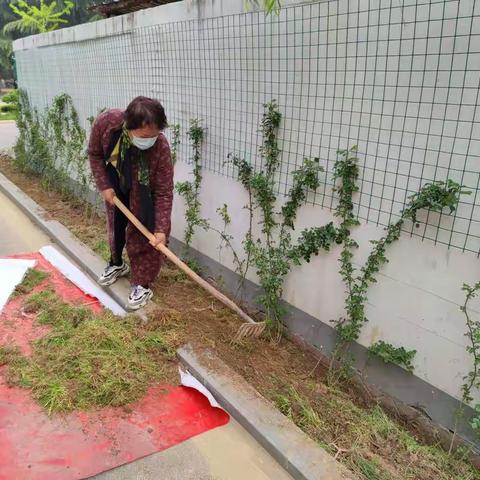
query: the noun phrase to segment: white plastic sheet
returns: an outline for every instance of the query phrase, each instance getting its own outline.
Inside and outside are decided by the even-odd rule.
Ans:
[[[16,259],[0,259],[0,312],[2,311],[12,293],[17,285],[21,283],[29,269],[33,268],[36,264],[36,260]]]
[[[98,286],[94,283],[62,254],[52,246],[46,246],[40,249],[40,253],[46,260],[63,274],[67,278],[79,288],[87,294],[95,298],[97,298],[102,305],[112,311],[115,315],[124,316],[126,315],[126,311]]]
[[[180,366],[179,368],[179,372],[181,380],[181,385],[188,387],[193,388],[197,390],[201,393],[208,399],[211,406],[217,408],[222,408],[215,399],[208,389],[202,384],[192,375],[188,371],[184,371]]]

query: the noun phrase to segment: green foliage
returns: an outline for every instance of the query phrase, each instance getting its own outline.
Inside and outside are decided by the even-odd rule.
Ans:
[[[5,35],[0,31],[0,77],[4,78],[9,79],[13,77],[13,64],[12,60],[13,56],[12,41],[9,37]]]
[[[216,209],[223,223],[222,231],[211,225],[209,221],[201,216],[201,203],[199,197],[202,179],[201,150],[204,138],[205,132],[198,119],[194,119],[190,121],[190,127],[187,134],[192,146],[193,156],[192,161],[193,167],[192,171],[193,181],[187,181],[177,182],[175,186],[176,192],[183,197],[186,205],[185,217],[187,225],[185,231],[185,244],[189,247],[196,228],[200,227],[207,231],[212,231],[218,234],[220,238],[219,254],[221,257],[221,252],[224,246],[228,247],[233,255],[237,271],[240,275],[242,280],[240,287],[243,283],[248,269],[248,260],[241,260],[238,255],[232,244],[233,237],[227,231],[231,221],[228,211],[228,207],[225,203],[223,207]],[[176,123],[173,127],[172,148],[172,160],[175,164],[178,154],[178,148],[181,142],[180,137],[180,126]],[[197,270],[200,271],[199,265]]]
[[[280,13],[281,5],[281,0],[245,0],[245,3],[248,9],[251,5],[260,5],[264,8],[267,13],[267,14],[274,13],[277,15]]]
[[[369,356],[375,355],[380,358],[386,363],[392,363],[403,367],[412,374],[414,368],[412,361],[416,354],[416,350],[407,350],[403,347],[395,347],[392,345],[383,341],[379,341],[368,347]]]
[[[101,239],[97,241],[93,247],[93,250],[98,254],[107,262],[110,260],[111,253],[110,251],[110,247],[106,240],[102,239]]]
[[[335,216],[339,218],[341,222],[340,227],[340,233],[344,241],[350,234],[350,228],[360,224],[353,212],[354,208],[353,201],[353,196],[359,189],[357,183],[359,175],[359,171],[357,153],[357,147],[356,145],[347,150],[337,150],[338,157],[334,165],[334,181],[337,185],[334,190],[338,194],[339,198],[338,205],[335,212]],[[340,184],[337,183],[340,179]]]
[[[202,268],[200,264],[197,259],[188,259],[184,262],[189,266],[189,268],[199,275],[202,273]]]
[[[461,194],[471,193],[463,190],[462,186],[449,179],[445,182],[435,182],[424,185],[420,191],[409,197],[409,201],[401,213],[399,219],[386,228],[386,235],[379,239],[371,242],[374,246],[366,262],[358,273],[353,263],[353,251],[359,246],[351,237],[351,228],[359,224],[354,212],[353,196],[358,190],[357,182],[359,175],[356,145],[348,150],[338,150],[338,158],[334,167],[335,191],[340,195],[335,214],[340,220],[339,234],[336,240],[342,243],[342,250],[340,256],[340,274],[346,287],[345,316],[335,322],[339,341],[332,356],[331,373],[342,370],[348,360],[348,344],[358,339],[363,325],[368,321],[365,314],[365,306],[368,296],[369,285],[376,282],[376,277],[381,267],[387,262],[386,249],[399,238],[406,219],[416,223],[419,211],[426,209],[432,211],[441,212],[447,207],[450,214],[456,209]],[[373,346],[373,350],[385,360],[399,362],[408,370],[411,365],[409,357],[412,353],[401,347],[397,349],[382,343]]]
[[[339,235],[338,229],[331,222],[321,227],[313,227],[302,231],[302,232],[295,246],[294,244],[288,253],[289,257],[293,260],[296,265],[301,265],[301,261],[303,260],[309,263],[312,257],[318,255],[321,250],[325,251],[329,251],[332,244],[338,241]]]
[[[450,215],[455,211],[461,194],[471,194],[471,192],[464,190],[462,186],[450,179],[445,182],[439,181],[424,185],[420,191],[409,197],[410,201],[402,212],[401,217],[402,220],[411,219],[413,223],[417,223],[417,215],[420,210],[425,209],[436,212],[441,212],[448,207]]]
[[[221,218],[223,222],[225,228],[229,225],[231,224],[231,218],[229,213],[227,204],[225,204],[221,207],[217,208],[217,212]]]
[[[12,3],[11,0],[0,0],[0,25],[3,25],[2,26],[15,19],[15,15],[11,9],[9,8],[9,4]]]
[[[88,191],[91,183],[91,175],[87,167],[87,157],[85,148],[86,134],[84,130],[79,124],[78,116],[71,99],[68,95],[63,94],[54,98],[50,107],[41,116],[36,110],[31,108],[27,94],[23,91],[19,91],[18,101],[19,109],[17,120],[19,135],[14,149],[15,153],[14,161],[17,167],[25,173],[39,176],[45,189],[54,189],[66,196],[84,198]],[[76,181],[76,187],[71,179]]]
[[[46,140],[43,135],[42,128],[37,112],[31,108],[26,92],[21,90],[19,93],[19,112],[17,120],[17,125],[19,132],[17,142],[14,148],[15,154],[14,161],[17,167],[22,171],[26,173],[33,173],[41,176],[51,161]]]
[[[355,456],[352,458],[352,462],[365,480],[390,480],[391,477],[380,470],[379,466],[374,462],[360,456]]]
[[[80,127],[78,116],[73,104],[71,97],[66,94],[61,94],[54,98],[51,106],[46,115],[46,122],[48,123],[47,136],[49,143],[52,147],[50,150],[52,152],[55,165],[62,165],[66,175],[64,178],[70,178],[70,174],[78,181],[84,190],[80,192],[80,196],[84,195],[89,182],[89,173],[87,167],[86,154],[85,150],[86,136],[84,129]]]
[[[229,246],[233,252],[234,256],[236,253],[231,243],[233,236],[227,233],[228,228],[231,223],[231,218],[229,213],[227,204],[223,204],[223,206],[216,209],[216,211],[222,221],[222,230],[215,229],[214,227],[209,227],[218,233],[220,237],[219,253],[219,257],[221,261],[221,253],[225,245]],[[237,256],[237,261],[241,263],[239,259]]]
[[[354,146],[348,150],[339,150],[337,160],[334,166],[334,180],[337,185],[335,190],[339,196],[338,204],[334,215],[340,219],[339,238],[343,245],[340,257],[340,274],[347,288],[346,312],[348,321],[341,319],[337,324],[337,329],[342,339],[355,338],[363,322],[363,303],[366,298],[356,287],[354,275],[355,271],[353,264],[353,249],[358,247],[357,243],[350,237],[350,229],[359,223],[354,213],[353,194],[358,191],[357,182],[359,175],[357,152],[358,147]]]
[[[19,91],[17,90],[13,90],[5,94],[1,99],[2,101],[8,104],[12,104],[18,106],[19,98]]]
[[[0,105],[0,119],[8,119],[8,120],[12,119],[16,119],[17,114],[19,107],[19,103],[18,90],[13,90],[5,95],[0,99],[4,104]]]
[[[93,127],[93,123],[94,124],[96,119],[99,115],[105,111],[106,111],[106,107],[102,107],[102,108],[98,110],[97,115],[92,115],[86,118],[89,123],[90,127]]]
[[[175,166],[177,160],[178,150],[179,147],[181,142],[180,136],[181,132],[180,126],[179,124],[176,124],[172,125],[172,132],[171,153],[172,162]]]
[[[16,112],[17,109],[15,105],[11,104],[3,104],[5,105],[0,105],[0,112],[3,113],[11,113]]]
[[[462,289],[466,294],[465,302],[461,309],[465,316],[468,331],[466,335],[470,343],[466,351],[472,356],[473,362],[473,366],[472,371],[464,378],[467,382],[462,386],[463,396],[463,401],[466,403],[470,403],[473,399],[471,395],[472,388],[480,388],[480,321],[471,318],[468,309],[468,303],[480,293],[480,282],[478,282],[471,286],[467,284],[463,285]]]
[[[277,196],[275,189],[275,176],[280,163],[280,151],[277,137],[282,118],[275,100],[264,105],[265,109],[260,128],[263,140],[260,152],[262,159],[263,170],[257,173],[247,161],[230,154],[229,159],[237,169],[239,180],[247,191],[249,196],[250,227],[243,242],[244,249],[247,257],[247,265],[251,261],[255,268],[263,292],[257,300],[265,309],[267,322],[276,335],[280,334],[282,327],[281,320],[285,312],[281,301],[284,281],[293,264],[300,265],[302,261],[309,261],[311,256],[318,253],[320,249],[328,249],[337,236],[332,224],[323,227],[302,232],[298,244],[292,241],[291,233],[294,229],[297,212],[307,197],[309,191],[315,191],[319,185],[319,174],[322,170],[317,159],[305,159],[301,167],[293,173],[293,184],[279,213],[276,212]],[[259,211],[262,238],[253,239],[252,228],[253,211]]]
[[[178,194],[183,197],[186,204],[186,222],[187,224],[184,237],[187,247],[190,246],[196,228],[200,227],[206,230],[209,228],[208,221],[201,217],[201,204],[199,196],[202,178],[201,151],[205,133],[199,119],[192,119],[190,122],[190,127],[187,134],[192,146],[193,156],[192,160],[193,166],[193,181],[176,182],[175,188]]]
[[[472,356],[472,369],[464,378],[464,383],[462,386],[462,404],[457,414],[457,419],[463,415],[464,411],[464,406],[469,404],[473,401],[472,390],[480,388],[480,321],[472,319],[468,309],[470,301],[480,293],[480,281],[472,285],[464,284],[462,289],[465,293],[465,299],[464,303],[460,308],[464,315],[467,327],[466,337],[468,338],[469,344],[466,348],[467,352]],[[475,405],[475,414],[471,421],[471,426],[477,433],[480,439],[480,405]]]
[[[471,426],[472,428],[477,434],[480,438],[480,404],[475,405],[475,414],[471,421]]]
[[[14,362],[18,359],[20,355],[20,351],[18,346],[4,345],[0,347],[0,367],[6,365],[12,364]]]
[[[353,264],[353,251],[358,245],[350,236],[350,228],[359,224],[354,214],[353,195],[358,189],[356,182],[358,178],[357,149],[354,147],[349,150],[339,150],[340,157],[335,164],[335,170],[334,177],[336,182],[341,181],[336,190],[339,195],[339,201],[335,215],[341,219],[340,234],[343,243],[343,247],[340,258],[340,273],[347,289],[347,295],[345,308],[347,317],[339,319],[336,323],[336,328],[341,341],[346,344],[359,338],[362,326],[367,320],[365,313],[365,306],[369,286],[376,281],[376,275],[382,266],[388,261],[385,254],[387,247],[399,239],[403,225],[408,218],[416,223],[418,212],[423,209],[440,212],[447,207],[451,214],[456,208],[461,194],[470,193],[463,190],[462,186],[449,179],[445,182],[436,182],[423,186],[420,191],[412,195],[397,221],[386,228],[386,235],[379,240],[370,242],[375,246],[358,274]]]
[[[17,119],[17,115],[16,112],[14,112],[4,113],[0,112],[0,121],[14,121]]]
[[[3,29],[3,33],[9,33],[13,31],[18,31],[22,33],[42,33],[52,31],[57,29],[63,24],[69,23],[64,17],[70,14],[74,5],[72,1],[65,0],[63,9],[58,7],[57,2],[53,1],[48,5],[44,0],[40,0],[39,5],[30,4],[24,0],[17,0],[16,3],[10,3],[9,5],[14,14],[19,18],[6,24]]]
[[[68,22],[68,26],[71,26],[102,19],[102,17],[97,14],[94,14],[88,10],[88,7],[96,3],[96,0],[74,0],[74,5],[72,10],[69,14],[64,17]],[[64,8],[69,0],[57,0],[57,3],[60,9]]]
[[[370,480],[374,479],[389,480],[406,479],[472,480],[478,478],[477,470],[468,461],[468,452],[456,452],[451,456],[438,445],[429,446],[420,444],[412,434],[393,420],[378,406],[368,407],[356,405],[345,392],[319,385],[313,380],[310,385],[307,379],[302,378],[295,387],[283,385],[279,377],[277,390],[266,392],[278,409],[340,462],[352,471],[355,479]]]
[[[49,277],[49,273],[44,271],[33,268],[28,271],[25,277],[20,284],[16,286],[14,293],[15,296],[20,295],[24,295],[29,293],[36,287]]]
[[[279,111],[278,106],[275,100],[274,100],[264,105],[265,111],[262,118],[260,128],[263,138],[263,143],[260,148],[260,152],[264,165],[265,165],[267,177],[271,180],[279,165],[280,159],[280,151],[278,145],[277,132],[282,120],[282,116]]]
[[[293,187],[290,192],[289,198],[282,208],[282,213],[285,226],[291,228],[293,231],[297,212],[300,207],[305,201],[309,190],[316,190],[320,184],[318,179],[319,173],[324,171],[323,167],[319,166],[319,158],[313,159],[315,160],[305,159],[303,164],[299,170],[293,172]]]

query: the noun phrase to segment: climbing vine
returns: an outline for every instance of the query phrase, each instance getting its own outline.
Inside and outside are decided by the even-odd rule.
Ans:
[[[187,135],[191,143],[193,154],[192,162],[193,164],[193,180],[189,181],[177,182],[175,187],[178,194],[182,196],[186,204],[186,211],[185,215],[187,223],[184,235],[185,243],[189,247],[197,226],[207,230],[209,227],[208,221],[201,217],[201,204],[199,196],[202,179],[202,167],[201,163],[202,153],[202,146],[204,138],[204,130],[199,119],[191,119],[190,126]]]
[[[464,378],[465,382],[462,386],[462,401],[465,406],[469,404],[473,401],[472,390],[480,388],[480,321],[471,318],[468,308],[470,301],[480,293],[480,281],[473,285],[464,284],[462,288],[466,295],[464,304],[460,308],[465,317],[467,327],[467,331],[466,335],[469,341],[469,345],[466,351],[471,355],[473,362],[472,369]],[[480,405],[476,405],[475,410],[476,413],[471,421],[471,425],[480,438]],[[461,413],[463,413],[463,404],[462,409]]]
[[[265,309],[266,321],[274,335],[278,337],[282,330],[282,318],[285,312],[282,302],[283,283],[293,264],[300,265],[302,261],[309,261],[311,256],[318,253],[322,249],[328,250],[338,235],[332,223],[320,228],[308,229],[301,233],[299,241],[294,243],[291,236],[298,210],[305,200],[309,191],[315,191],[319,185],[319,173],[323,171],[318,160],[305,159],[301,167],[293,173],[293,184],[287,196],[287,200],[279,212],[276,212],[277,196],[275,190],[275,177],[280,161],[280,152],[277,136],[282,117],[275,100],[266,104],[260,130],[262,134],[263,141],[260,151],[263,167],[262,171],[256,172],[250,163],[231,154],[229,159],[237,169],[239,180],[249,194],[249,208],[252,220],[254,211],[259,211],[262,238],[254,238],[251,229],[247,232],[243,244],[246,255],[251,261],[259,278],[262,291],[258,301]]]
[[[217,233],[220,237],[219,254],[219,259],[221,262],[221,254],[224,247],[228,247],[232,254],[237,273],[239,273],[241,277],[240,287],[242,286],[245,279],[248,267],[245,260],[240,259],[238,254],[232,243],[234,237],[228,233],[228,228],[231,223],[231,218],[229,213],[227,204],[222,204],[224,205],[216,209],[217,213],[222,221],[222,229],[220,230],[210,225],[209,229]]]
[[[358,272],[353,263],[353,250],[359,246],[351,237],[351,228],[359,223],[354,213],[353,194],[358,191],[357,181],[359,176],[357,152],[356,146],[348,150],[339,150],[339,156],[334,167],[334,179],[337,184],[336,189],[339,199],[335,214],[341,221],[339,231],[339,239],[342,244],[342,251],[340,255],[340,274],[346,287],[345,316],[335,322],[339,340],[333,357],[332,366],[338,361],[342,361],[345,357],[345,349],[353,341],[359,338],[362,326],[368,321],[365,315],[365,306],[369,286],[376,281],[376,276],[382,266],[387,262],[386,251],[387,247],[399,239],[402,228],[408,219],[416,224],[418,212],[423,209],[440,212],[447,208],[451,214],[456,208],[461,194],[466,194],[461,185],[449,179],[445,182],[438,181],[424,185],[420,191],[409,197],[409,201],[402,211],[398,220],[386,227],[386,235],[380,239],[371,242],[374,246],[365,264]]]
[[[37,110],[31,107],[27,94],[23,91],[19,91],[19,109],[17,123],[19,134],[15,148],[15,164],[22,171],[39,176],[45,189],[54,189],[71,198],[84,198],[88,191],[91,180],[91,175],[88,170],[87,158],[85,146],[86,136],[85,130],[80,126],[78,116],[70,96],[63,94],[56,96],[43,114],[39,114]]]
[[[179,124],[176,124],[172,125],[172,132],[171,153],[172,162],[175,166],[177,160],[178,152],[179,147],[181,142],[181,128]]]
[[[233,236],[227,232],[231,222],[230,215],[226,203],[221,207],[217,208],[217,213],[222,221],[222,228],[219,229],[212,225],[209,219],[204,218],[201,213],[201,204],[199,196],[202,180],[202,159],[201,150],[204,138],[204,130],[198,119],[191,119],[190,126],[187,135],[191,143],[193,153],[192,162],[193,167],[192,172],[193,180],[178,182],[175,186],[176,192],[183,197],[186,205],[185,217],[187,224],[184,237],[187,248],[189,247],[194,234],[197,227],[201,227],[206,231],[211,231],[217,233],[220,239],[219,252],[220,261],[222,251],[224,247],[228,248],[232,254],[236,272],[240,274],[239,290],[243,287],[249,264],[249,259],[241,259],[234,247],[233,242]],[[178,148],[181,143],[181,134],[180,125],[176,124],[172,126],[172,162],[176,163],[178,156]],[[193,261],[190,258],[188,262]]]
[[[268,14],[273,13],[277,15],[280,13],[281,5],[281,1],[279,0],[245,0],[245,4],[248,8],[250,5],[254,5],[258,6],[259,4],[264,8],[267,13]]]
[[[60,179],[62,184],[68,191],[72,188],[66,187],[71,182],[71,178],[76,181],[80,189],[76,196],[83,198],[87,195],[90,179],[90,174],[85,150],[86,136],[85,130],[80,126],[78,116],[70,96],[63,94],[54,98],[52,104],[46,113],[47,131],[47,139],[51,146],[50,150],[53,157],[53,166],[56,170],[56,174]]]
[[[453,449],[459,421],[464,415],[465,407],[473,401],[472,390],[480,388],[480,321],[472,319],[468,310],[470,301],[480,293],[480,281],[472,285],[464,284],[462,289],[465,293],[465,300],[460,309],[464,315],[468,332],[464,335],[468,338],[469,344],[466,349],[472,358],[472,368],[465,377],[463,377],[464,382],[461,388],[462,394],[462,399],[459,407],[456,413],[456,420],[450,445],[449,454]],[[480,439],[480,403],[474,406],[474,414],[470,422],[472,428]]]
[[[414,369],[413,363],[412,362],[416,354],[416,350],[407,350],[403,347],[396,347],[383,341],[378,341],[370,346],[368,349],[369,356],[376,356],[383,360],[386,363],[396,364],[405,368],[408,372],[412,373]]]

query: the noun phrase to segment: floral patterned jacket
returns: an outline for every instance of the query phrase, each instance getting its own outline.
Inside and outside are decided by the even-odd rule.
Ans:
[[[149,183],[154,211],[154,231],[165,233],[168,237],[171,227],[171,214],[173,198],[173,165],[171,159],[170,147],[164,135],[160,134],[154,146],[144,152],[148,163],[149,177]],[[113,188],[110,179],[107,169],[107,163],[112,147],[112,139],[121,131],[124,120],[124,112],[119,109],[112,109],[100,114],[93,125],[88,147],[88,155],[91,168],[98,190],[102,191],[106,189]],[[138,166],[135,162],[132,166],[132,185],[130,193],[130,210],[138,217],[140,213],[140,187],[138,179]]]

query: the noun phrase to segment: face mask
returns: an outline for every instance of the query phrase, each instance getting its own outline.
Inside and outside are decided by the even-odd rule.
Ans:
[[[155,143],[158,137],[145,138],[137,137],[133,136],[132,141],[133,145],[137,147],[138,149],[142,150],[146,150],[152,147]]]

